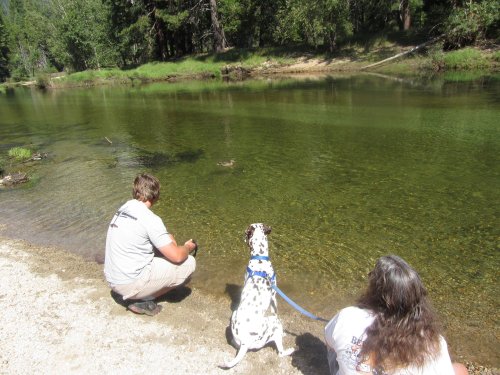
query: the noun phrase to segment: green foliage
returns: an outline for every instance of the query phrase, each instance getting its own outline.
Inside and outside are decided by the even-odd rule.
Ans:
[[[221,17],[221,21],[224,27],[226,35],[230,37],[229,43],[235,46],[235,42],[234,38],[237,34],[240,29],[241,20],[238,16],[241,12],[241,2],[238,0],[218,0],[218,9]]]
[[[57,34],[57,42],[54,47],[63,65],[68,69],[79,71],[89,69],[98,69],[111,66],[116,65],[117,55],[113,45],[109,41],[109,20],[108,8],[102,4],[101,0],[60,0],[58,12],[59,16],[55,25]]]
[[[32,155],[32,153],[30,149],[19,147],[14,147],[9,150],[8,153],[9,158],[13,158],[17,161],[24,161],[30,159]]]
[[[306,2],[298,0],[292,0],[287,3],[287,7],[280,10],[279,15],[280,22],[277,28],[275,35],[282,44],[291,43],[305,43],[314,47],[325,46],[332,52],[336,47],[338,40],[345,38],[352,33],[352,26],[349,20],[349,12],[348,3],[343,0],[321,0],[314,2]]]
[[[157,17],[162,20],[165,24],[167,28],[172,29],[178,29],[182,27],[188,20],[189,14],[188,10],[183,10],[175,14],[170,14],[166,10],[161,10],[157,12]]]
[[[500,61],[500,51],[495,51],[492,55],[492,60],[495,62],[499,63]]]
[[[352,3],[351,13],[350,16],[355,32],[370,33],[375,32],[395,26],[396,20],[394,16],[392,16],[393,10],[392,11],[393,6],[396,2],[392,0],[381,0],[377,1],[367,0],[360,0]]]
[[[485,39],[489,33],[498,33],[498,28],[500,25],[500,2],[497,0],[481,0],[477,1],[466,1],[463,7],[455,7],[451,12],[445,23],[446,40],[449,46],[453,48],[470,45],[479,40]]]
[[[138,65],[146,63],[153,57],[153,51],[154,39],[149,32],[151,28],[150,21],[147,16],[140,16],[136,22],[127,27],[126,27],[119,31],[118,44],[121,55],[124,60],[122,64],[126,66],[131,65]]]
[[[279,11],[286,5],[287,1],[283,0],[268,1],[264,0],[219,0],[219,11],[227,38],[230,45],[240,48],[249,48],[270,46],[277,43],[274,34],[279,21]]]
[[[39,2],[32,0],[10,0],[6,18],[6,22],[10,37],[10,44],[11,54],[9,66],[11,73],[11,77],[15,80],[27,79],[34,76],[36,71],[43,71],[49,69],[52,65],[53,58],[49,47],[51,38],[54,33],[49,20],[50,11],[48,2]]]
[[[0,82],[10,76],[14,80],[31,79],[52,71],[94,71],[112,67],[132,68],[156,61],[167,61],[189,55],[210,52],[217,46],[223,46],[222,30],[230,46],[238,48],[298,47],[333,52],[342,44],[350,43],[363,44],[369,49],[373,47],[374,35],[390,35],[397,33],[409,36],[447,33],[445,48],[450,49],[478,42],[488,38],[497,38],[500,22],[500,2],[496,0],[438,0],[434,1],[412,0],[217,0],[218,17],[223,29],[212,25],[212,3],[208,0],[133,0],[0,0]],[[436,65],[445,64],[444,59],[435,59]],[[211,72],[216,67],[207,67]],[[97,75],[99,79],[110,79]]]
[[[162,0],[139,0],[131,2],[126,2],[118,0],[104,0],[109,7],[112,21],[111,25],[112,37],[119,50],[122,59],[121,65],[128,66],[141,64],[151,61],[164,61],[171,58],[202,51],[208,45],[207,36],[210,30],[209,11],[206,3],[195,0],[172,0],[167,2]]]
[[[99,0],[49,0],[45,1],[29,0],[9,0],[7,10],[8,29],[11,36],[11,53],[10,66],[12,78],[19,80],[34,77],[39,73],[63,70],[80,70],[105,66],[116,65],[117,56],[114,48],[109,39],[109,18],[107,10]]]
[[[9,66],[8,68],[10,49],[8,43],[8,36],[6,26],[3,20],[2,14],[0,12],[0,82],[3,82],[9,75]]]

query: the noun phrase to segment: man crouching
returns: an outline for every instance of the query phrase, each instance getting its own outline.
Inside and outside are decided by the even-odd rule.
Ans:
[[[161,311],[161,306],[155,303],[154,299],[187,282],[197,266],[194,257],[189,254],[198,247],[193,240],[189,240],[182,246],[178,246],[173,236],[169,234],[161,218],[149,209],[158,201],[160,193],[160,181],[152,175],[143,173],[138,175],[134,180],[133,193],[133,198],[120,207],[112,219],[108,229],[106,243],[104,274],[112,290],[123,297],[124,301],[130,301],[127,308],[137,314],[146,314],[152,316]]]

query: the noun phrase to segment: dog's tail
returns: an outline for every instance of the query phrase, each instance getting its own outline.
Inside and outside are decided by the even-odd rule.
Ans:
[[[249,348],[245,345],[243,343],[240,347],[236,356],[233,360],[229,362],[225,362],[225,363],[218,366],[223,369],[228,369],[233,367],[239,363],[243,358],[247,352]]]

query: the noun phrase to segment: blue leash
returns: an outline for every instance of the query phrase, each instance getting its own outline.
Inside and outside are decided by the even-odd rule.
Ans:
[[[314,320],[322,321],[324,322],[328,322],[328,320],[317,316],[309,312],[301,307],[287,296],[285,294],[282,290],[277,287],[276,283],[273,282],[271,285],[274,290],[288,303],[298,311],[304,315]]]
[[[264,278],[269,280],[273,289],[288,303],[298,311],[304,315],[314,320],[322,321],[324,322],[328,322],[328,320],[317,316],[309,312],[301,307],[287,296],[283,291],[277,287],[275,280],[275,274],[269,276],[266,272],[260,271],[254,271],[247,267],[248,277],[257,276]],[[250,258],[253,260],[269,260],[269,257],[265,256],[254,256]]]

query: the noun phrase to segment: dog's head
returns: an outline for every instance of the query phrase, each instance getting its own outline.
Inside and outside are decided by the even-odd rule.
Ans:
[[[266,225],[262,223],[253,223],[245,230],[246,238],[245,242],[247,243],[251,250],[252,255],[267,255],[268,251],[268,245],[267,236],[271,231],[271,227]]]

